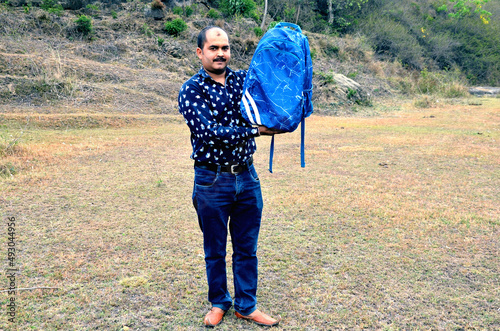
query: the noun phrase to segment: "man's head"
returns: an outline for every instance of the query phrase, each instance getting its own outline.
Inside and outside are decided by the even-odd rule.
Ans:
[[[210,26],[203,29],[198,36],[198,47],[196,51],[199,58],[202,62],[202,64],[206,71],[213,74],[220,75],[224,73],[231,57],[228,36],[226,32],[218,27]]]

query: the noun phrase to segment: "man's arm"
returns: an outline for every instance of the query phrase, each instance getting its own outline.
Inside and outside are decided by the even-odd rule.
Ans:
[[[259,128],[240,126],[224,126],[217,122],[213,115],[210,111],[209,105],[205,99],[201,90],[197,85],[186,85],[180,91],[178,100],[180,113],[184,116],[185,120],[191,131],[196,137],[203,140],[208,144],[214,144],[218,141],[228,145],[236,145],[241,143],[241,141],[251,137],[255,137],[259,135]]]
[[[280,134],[285,133],[285,131],[273,129],[268,128],[265,126],[258,126],[259,134],[260,135],[269,135]]]

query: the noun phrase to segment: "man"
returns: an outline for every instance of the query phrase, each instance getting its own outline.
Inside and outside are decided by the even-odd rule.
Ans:
[[[276,326],[281,318],[275,319],[256,309],[256,298],[258,271],[256,251],[263,204],[259,179],[253,165],[252,156],[256,149],[254,137],[283,133],[263,126],[253,127],[242,119],[239,108],[246,71],[233,71],[227,66],[231,57],[228,35],[220,28],[211,26],[204,29],[199,33],[196,53],[202,64],[201,70],[185,83],[179,93],[179,109],[191,131],[191,140],[193,151],[191,157],[195,162],[195,171],[193,195],[193,203],[197,212],[199,224],[203,233],[206,269],[208,284],[208,300],[212,303],[212,308],[203,321],[206,326],[217,326],[222,320],[224,315],[233,305],[232,298],[227,289],[226,265],[225,261],[228,226],[233,248],[234,303],[235,315],[239,318],[249,320],[264,326]]]

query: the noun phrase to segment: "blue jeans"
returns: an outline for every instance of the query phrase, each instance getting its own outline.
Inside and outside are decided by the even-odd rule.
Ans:
[[[226,172],[221,172],[220,168],[215,172],[195,165],[195,174],[193,194],[193,203],[197,212],[200,226],[203,233],[206,268],[209,291],[208,292],[208,299],[212,306],[227,310],[232,306],[232,299],[227,288],[226,265],[226,248],[228,229],[230,233],[233,249],[232,261],[235,293],[234,307],[236,311],[243,315],[250,315],[256,308],[257,301],[256,297],[258,272],[257,245],[262,213],[263,203],[259,178],[252,164],[246,170],[236,175]]]

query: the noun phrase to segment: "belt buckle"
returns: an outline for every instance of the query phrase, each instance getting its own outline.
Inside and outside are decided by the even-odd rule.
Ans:
[[[238,164],[234,165],[232,165],[230,166],[230,170],[231,174],[237,174],[242,171],[238,171],[238,167],[240,167],[240,165]]]

